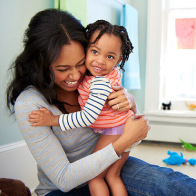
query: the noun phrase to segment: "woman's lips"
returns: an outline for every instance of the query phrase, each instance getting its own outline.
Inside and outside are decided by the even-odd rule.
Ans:
[[[73,87],[77,87],[79,84],[79,79],[78,81],[68,82],[65,81],[64,84],[68,87],[72,88]]]

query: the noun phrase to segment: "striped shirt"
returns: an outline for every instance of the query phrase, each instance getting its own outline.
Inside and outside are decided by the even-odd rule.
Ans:
[[[115,127],[125,124],[126,120],[129,116],[133,115],[133,113],[131,110],[124,112],[119,112],[115,110],[111,109],[111,107],[108,107],[105,103],[98,117],[95,122],[91,125],[88,127],[103,129]],[[81,107],[81,110],[83,110],[88,102],[88,97],[90,97],[91,93],[89,90],[93,84],[94,79],[98,77],[90,76],[85,76],[84,80],[80,83],[78,90],[80,95],[79,96],[79,103]],[[115,68],[110,74],[103,77],[103,79],[109,81],[111,87],[114,86],[121,86],[121,79],[119,71]],[[99,104],[97,104],[97,102],[92,103],[99,108]]]
[[[54,190],[60,190],[64,192],[67,192],[74,188],[84,184],[98,175],[114,162],[119,159],[114,150],[112,144],[108,145],[103,149],[95,153],[91,154],[99,138],[99,136],[93,132],[92,128],[76,128],[65,132],[61,132],[60,128],[55,126],[51,127],[47,127],[31,126],[28,120],[28,116],[31,111],[37,110],[41,107],[44,107],[48,109],[55,115],[61,115],[62,113],[53,105],[48,104],[43,95],[32,86],[21,93],[18,97],[15,104],[15,114],[18,125],[25,141],[37,163],[39,184],[35,191],[40,196],[42,196]]]
[[[89,126],[89,127],[102,129],[116,127],[125,124],[127,118],[134,113],[131,111],[122,112],[118,112],[114,110],[107,106],[105,102],[109,95],[112,91],[112,86],[117,86],[121,85],[120,72],[115,68],[111,73],[105,76],[85,76],[83,80],[80,84],[78,90],[80,95],[79,98],[79,103],[81,107],[81,111],[69,114],[60,115],[59,120],[59,125],[62,131],[65,131],[70,129]]]

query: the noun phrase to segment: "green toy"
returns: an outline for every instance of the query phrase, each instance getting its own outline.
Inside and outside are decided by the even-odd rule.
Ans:
[[[192,146],[191,144],[187,143],[180,139],[180,141],[181,141],[183,145],[182,144],[182,148],[186,150],[186,149],[190,151],[196,151],[196,147]]]

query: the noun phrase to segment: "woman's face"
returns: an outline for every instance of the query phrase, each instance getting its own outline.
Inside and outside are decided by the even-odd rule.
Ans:
[[[75,91],[78,87],[86,71],[85,62],[85,53],[82,44],[73,41],[70,45],[64,45],[62,48],[60,55],[56,61],[51,65],[53,69],[55,76],[55,83],[57,87],[66,91]]]

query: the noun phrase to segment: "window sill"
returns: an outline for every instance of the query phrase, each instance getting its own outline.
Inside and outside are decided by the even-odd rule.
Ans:
[[[165,110],[167,111],[161,110],[157,110],[153,111],[144,111],[144,113],[150,121],[161,122],[179,123],[182,124],[196,124],[196,111],[192,111],[184,110],[185,111],[179,110]]]

